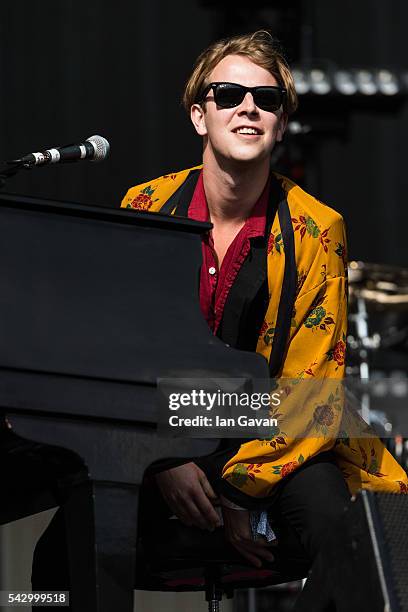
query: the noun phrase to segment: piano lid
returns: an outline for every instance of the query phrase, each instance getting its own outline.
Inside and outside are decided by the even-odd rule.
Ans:
[[[0,220],[2,231],[0,252],[0,367],[88,378],[154,384],[158,376],[180,376],[187,377],[213,375],[267,377],[266,360],[254,354],[230,349],[211,333],[200,311],[198,296],[199,269],[201,264],[200,233],[209,229],[209,224],[155,214],[83,206],[4,195],[0,197]]]

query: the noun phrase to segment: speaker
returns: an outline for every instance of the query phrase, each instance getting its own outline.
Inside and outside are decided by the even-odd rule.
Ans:
[[[408,495],[376,493],[362,490],[355,498],[346,514],[347,530],[351,539],[349,550],[352,556],[345,570],[351,583],[347,589],[346,599],[349,599],[350,610],[366,610],[372,612],[408,612]]]

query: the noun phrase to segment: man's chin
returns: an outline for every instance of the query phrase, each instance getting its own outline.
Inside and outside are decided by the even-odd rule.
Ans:
[[[225,168],[227,166],[244,169],[244,168],[248,169],[252,167],[256,167],[263,163],[267,160],[268,165],[270,161],[270,153],[264,150],[260,151],[238,150],[231,151],[231,150],[222,152],[213,150],[214,157],[218,165]],[[204,156],[204,162],[206,157]]]
[[[252,165],[257,164],[263,161],[269,155],[263,151],[260,153],[241,152],[232,154],[229,157],[229,161],[232,163],[247,165]]]

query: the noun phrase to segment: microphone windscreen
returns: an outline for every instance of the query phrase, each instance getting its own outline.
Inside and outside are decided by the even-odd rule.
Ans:
[[[99,135],[94,135],[89,137],[86,141],[91,143],[93,147],[95,152],[94,156],[91,161],[96,162],[104,160],[108,156],[110,149],[110,145],[108,141],[103,137]]]

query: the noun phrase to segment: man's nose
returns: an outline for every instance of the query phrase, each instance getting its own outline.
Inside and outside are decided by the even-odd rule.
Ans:
[[[258,109],[255,103],[252,93],[248,92],[246,92],[246,94],[241,104],[240,105],[239,110],[242,111],[249,113],[257,113]]]

